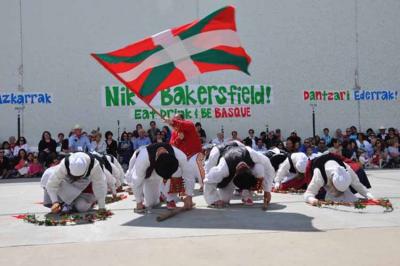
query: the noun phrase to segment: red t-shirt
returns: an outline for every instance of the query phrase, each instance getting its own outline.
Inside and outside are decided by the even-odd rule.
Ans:
[[[173,119],[173,125],[174,130],[171,135],[170,144],[176,147],[184,152],[187,156],[189,158],[198,153],[202,151],[201,139],[200,138],[193,123],[188,120],[181,120]],[[183,139],[179,138],[179,133],[183,133],[184,136]]]

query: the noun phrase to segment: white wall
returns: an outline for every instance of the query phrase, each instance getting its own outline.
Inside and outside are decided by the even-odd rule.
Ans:
[[[273,86],[273,103],[264,107],[254,107],[252,119],[202,120],[209,136],[214,136],[223,123],[226,132],[239,127],[239,133],[244,136],[250,126],[259,131],[265,129],[265,123],[271,128],[281,128],[286,135],[292,129],[297,129],[300,135],[312,135],[311,108],[302,98],[302,91],[306,89],[350,89],[354,87],[354,73],[356,65],[355,30],[355,0],[255,0],[251,1],[141,0],[102,0],[72,1],[36,0],[22,2],[24,77],[25,91],[42,91],[52,93],[55,103],[51,105],[27,105],[24,114],[24,134],[32,144],[36,144],[43,130],[49,129],[54,135],[59,132],[66,132],[76,123],[83,125],[88,131],[99,126],[103,131],[109,129],[116,133],[116,121],[121,120],[121,128],[133,129],[137,121],[133,121],[130,108],[104,108],[101,103],[102,85],[119,84],[116,80],[88,55],[92,53],[111,51],[165,29],[183,24],[203,16],[227,4],[236,5],[238,31],[244,46],[253,59],[250,68],[251,77],[235,71],[224,71],[207,74],[190,82],[197,84],[264,84]],[[373,88],[399,89],[400,79],[400,16],[400,0],[364,0],[358,2],[359,70],[359,81],[362,88]],[[0,1],[0,92],[14,92],[19,84],[18,67],[20,63],[19,1]],[[358,125],[357,104],[353,102],[319,103],[317,109],[317,132],[326,126],[332,130],[353,124]],[[388,103],[361,103],[361,124],[363,128],[393,125],[399,127],[400,116],[399,101]],[[16,112],[13,106],[0,105],[0,141],[16,133]],[[147,125],[149,121],[140,121]]]

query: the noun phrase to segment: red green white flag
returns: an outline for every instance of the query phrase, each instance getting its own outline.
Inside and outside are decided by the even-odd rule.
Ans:
[[[235,7],[228,6],[215,11],[204,18],[181,26],[166,30],[120,49],[108,53],[92,54],[94,58],[146,103],[150,103],[157,92],[182,83],[202,73],[227,69],[238,70],[249,75],[248,68],[251,58],[242,47],[236,30],[235,15]]]

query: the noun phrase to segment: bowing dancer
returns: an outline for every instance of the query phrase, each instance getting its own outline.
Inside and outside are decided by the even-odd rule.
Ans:
[[[171,126],[173,130],[170,141],[170,144],[176,147],[185,153],[190,166],[194,171],[194,176],[198,181],[202,191],[203,184],[203,180],[205,176],[204,166],[204,156],[202,146],[201,139],[199,135],[193,122],[189,120],[185,120],[183,115],[179,113],[175,115],[173,119],[165,119],[164,121]]]
[[[100,162],[96,159],[94,155],[81,152],[76,152],[66,157],[57,165],[46,170],[41,180],[41,185],[44,189],[44,200],[43,205],[50,208],[53,213],[76,211],[79,212],[85,212],[90,210],[96,202],[100,210],[105,210],[105,200],[107,192],[107,187],[106,176],[103,170]]]
[[[146,208],[155,206],[160,203],[160,187],[162,182],[166,183],[164,191],[184,191],[186,195],[184,199],[184,205],[185,209],[190,209],[193,207],[192,199],[195,182],[193,171],[188,164],[186,155],[179,149],[169,144],[163,143],[154,143],[142,148],[135,152],[130,162],[130,168],[126,174],[126,178],[128,182],[132,187],[137,203],[136,212],[143,212]],[[174,206],[166,204],[170,210],[176,206],[174,201]],[[167,193],[167,200],[175,193]]]
[[[350,189],[351,188],[367,199],[373,199],[373,195],[368,190],[360,181],[360,179],[351,167],[336,156],[332,154],[325,154],[312,160],[307,167],[306,175],[312,175],[311,181],[304,195],[305,201],[310,204],[315,206],[319,206],[319,200],[331,200],[341,202],[353,202],[359,199],[354,195]],[[320,189],[324,187],[324,191]]]
[[[304,153],[300,152],[289,154],[290,153],[280,152],[279,149],[273,151],[274,154],[270,155],[270,160],[273,167],[276,172],[274,183],[274,189],[277,190],[302,189],[306,189],[307,186],[311,179],[304,176],[308,160],[308,157]]]
[[[206,164],[206,177],[204,180],[204,196],[208,205],[212,207],[223,207],[231,201],[235,187],[242,190],[242,200],[245,205],[252,205],[253,203],[251,190],[264,190],[264,208],[267,208],[271,199],[271,192],[273,178],[275,173],[271,164],[267,157],[240,143],[235,141],[222,146],[216,146],[211,150],[209,159]]]

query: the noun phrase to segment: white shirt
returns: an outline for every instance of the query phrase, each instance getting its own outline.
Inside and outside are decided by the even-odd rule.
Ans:
[[[99,162],[95,159],[94,164],[89,177],[92,183],[93,192],[98,203],[99,208],[105,208],[105,200],[107,192],[107,187],[106,178],[105,174],[102,169]],[[57,195],[60,185],[63,180],[68,178],[67,170],[65,166],[65,158],[56,166],[54,166],[54,172],[48,178],[47,182],[45,186],[48,193],[53,203],[58,201],[58,197]],[[86,154],[82,153],[82,155],[89,165],[90,161],[90,157]]]
[[[311,203],[315,200],[315,196],[318,194],[319,190],[323,187],[327,187],[321,173],[320,169],[314,169],[313,176],[311,181],[307,188],[306,192],[304,194],[304,198],[306,202]],[[350,175],[352,180],[351,185],[358,193],[367,198],[373,198],[372,194],[368,192],[367,188],[359,181],[357,174],[353,171],[349,165],[345,163],[346,169]],[[341,166],[337,162],[330,160],[325,163],[325,169],[327,176],[328,180],[332,180],[332,176],[335,168]],[[330,167],[326,167],[328,163]]]
[[[27,152],[25,153],[29,153],[29,146],[26,144],[21,145],[23,146],[15,146],[14,149],[13,153],[14,157],[17,157],[20,150],[23,149]]]

